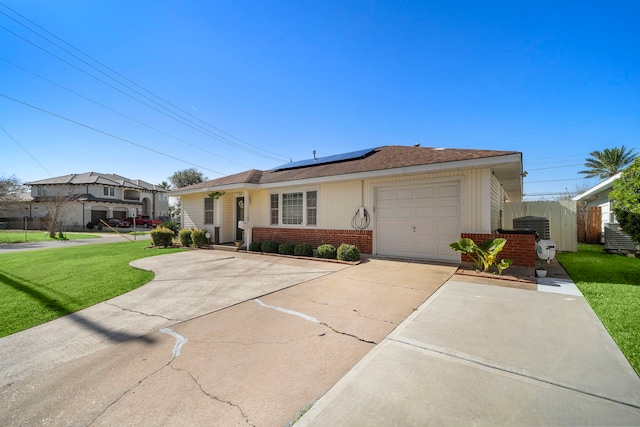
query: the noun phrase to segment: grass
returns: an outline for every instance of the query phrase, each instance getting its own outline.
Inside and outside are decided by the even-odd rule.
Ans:
[[[583,294],[610,334],[636,371],[640,376],[640,259],[604,253],[602,245],[593,245],[579,244],[578,253],[561,253],[556,255],[559,261]]]
[[[25,238],[25,230],[0,230],[0,243],[22,243],[27,241],[30,242],[66,240],[92,238],[99,238],[99,236],[94,234],[75,233],[71,232],[65,233],[65,238],[50,238],[48,232],[40,230],[31,230],[27,231],[26,240]]]
[[[153,273],[132,268],[127,264],[131,261],[146,257],[182,251],[180,248],[146,248],[151,242],[147,240],[141,241],[91,245],[0,254],[0,333],[0,337],[15,333],[77,311],[138,288],[153,278]]]

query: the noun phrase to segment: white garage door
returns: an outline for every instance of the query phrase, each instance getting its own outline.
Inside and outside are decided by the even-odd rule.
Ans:
[[[450,248],[449,244],[460,239],[460,182],[449,182],[413,185],[406,187],[377,188],[376,223],[376,251],[378,255],[459,262],[459,255]]]

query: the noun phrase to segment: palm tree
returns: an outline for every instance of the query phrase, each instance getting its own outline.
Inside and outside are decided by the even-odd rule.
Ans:
[[[588,170],[578,172],[587,175],[586,178],[598,177],[601,179],[606,179],[616,174],[632,163],[637,156],[633,148],[628,150],[624,145],[618,149],[617,147],[601,151],[597,150],[590,153],[590,157],[586,159],[585,166]]]

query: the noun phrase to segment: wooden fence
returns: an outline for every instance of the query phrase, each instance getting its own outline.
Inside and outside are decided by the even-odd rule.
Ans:
[[[549,219],[550,239],[554,241],[557,251],[570,252],[576,252],[578,239],[577,224],[577,208],[576,201],[564,200],[562,201],[540,201],[508,203],[505,204],[503,221],[503,228],[508,229],[513,229],[513,219],[528,216],[544,217]]]
[[[584,204],[579,204],[578,207],[577,226],[578,232],[578,242],[583,243],[594,243],[598,244],[602,242],[602,221],[601,208],[598,206],[588,207]]]

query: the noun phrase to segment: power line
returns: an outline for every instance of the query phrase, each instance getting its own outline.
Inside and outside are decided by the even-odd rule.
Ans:
[[[242,147],[224,138],[214,134],[198,125],[189,124],[190,121],[185,119],[161,106],[163,108],[169,112],[163,111],[144,101],[139,99],[119,88],[82,69],[68,61],[42,47],[23,37],[5,27],[0,24],[0,28],[8,32],[61,61],[92,78],[130,98],[176,121],[205,135],[219,140],[235,147],[259,156],[271,158],[273,160],[278,160]],[[158,103],[152,100],[151,101],[157,104]]]
[[[556,166],[543,168],[538,168],[532,169],[526,168],[527,172],[542,170],[554,169],[571,167],[576,166],[584,166],[584,163],[580,163],[578,164],[573,164],[560,166]]]
[[[0,129],[2,129],[7,136],[17,145],[29,155],[41,168],[51,177],[54,177],[39,160],[34,156],[24,147],[15,139],[0,125]]]
[[[222,173],[205,167],[179,158],[154,149],[121,137],[112,134],[63,116],[14,98],[1,93],[0,92],[0,97],[2,97],[15,102],[50,115],[61,119],[85,128],[104,135],[124,142],[149,151],[199,168],[221,175],[225,175]]]
[[[604,116],[567,124],[538,130],[515,135],[487,140],[477,144],[471,145],[472,146],[484,145],[497,142],[529,136],[547,132],[585,124],[620,116],[635,113],[640,111],[640,107],[639,109],[635,109]]]
[[[245,144],[265,152],[261,153],[255,150],[245,147],[226,138],[208,131],[201,126],[164,106],[152,99],[111,76],[39,33],[4,12],[0,13],[74,58],[138,95],[167,111],[163,111],[110,84],[90,73],[63,59],[57,55],[1,25],[1,28],[28,43],[85,74],[129,97],[177,121],[182,124],[227,144],[255,155],[279,161],[286,158],[284,157],[242,140],[208,123],[171,103],[134,82],[87,54],[81,51],[42,27],[0,2],[1,5],[22,18],[86,57],[120,77],[133,84],[163,102],[212,128]],[[276,158],[263,153],[269,153],[278,157]]]
[[[556,179],[552,180],[536,181],[525,182],[525,184],[543,183],[552,182],[571,181],[582,180],[586,178],[572,178],[570,179]]]
[[[243,167],[250,168],[247,166],[227,158],[216,153],[212,152],[178,137],[172,135],[136,119],[88,97],[55,82],[49,79],[3,58],[0,58],[3,61],[23,71],[41,79],[48,83],[67,91],[83,99],[101,107],[141,125],[153,130],[159,133],[198,149],[227,161],[231,162]]]

